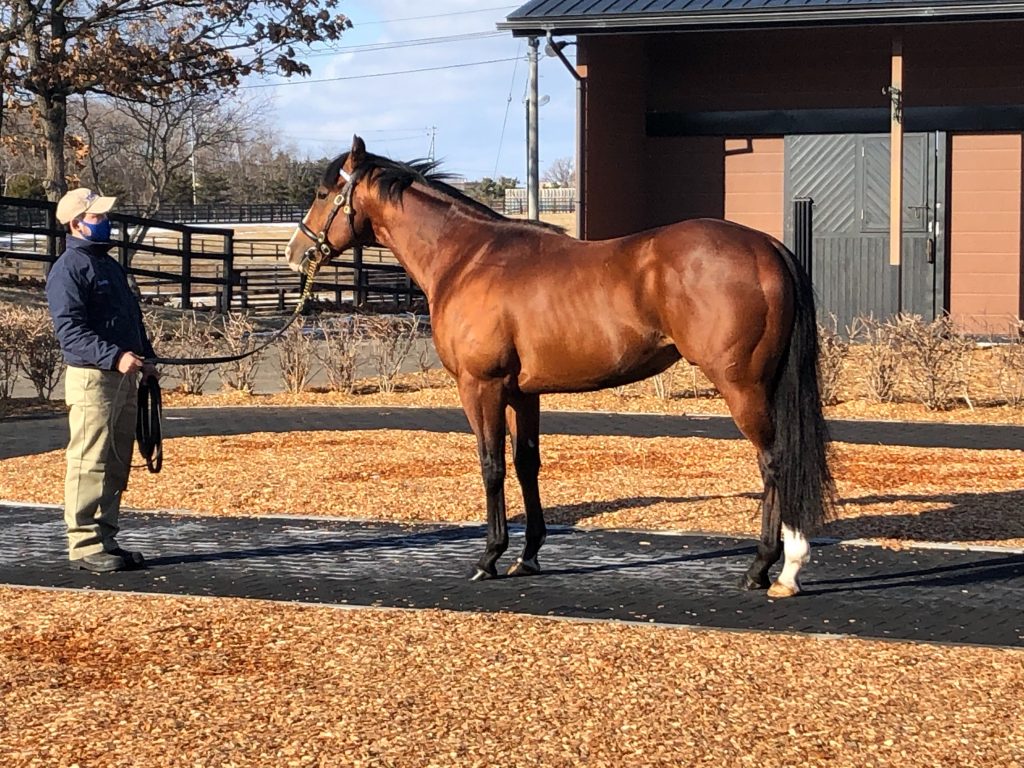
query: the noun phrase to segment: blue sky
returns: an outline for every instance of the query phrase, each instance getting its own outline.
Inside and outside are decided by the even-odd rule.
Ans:
[[[306,59],[314,72],[307,78],[292,78],[283,85],[247,89],[252,95],[269,98],[272,108],[267,118],[284,143],[313,158],[335,155],[349,147],[354,133],[363,137],[370,152],[405,160],[428,156],[433,132],[434,156],[443,161],[443,169],[473,179],[506,175],[526,181],[525,110],[523,101],[527,86],[526,41],[496,30],[494,25],[522,3],[501,4],[501,0],[342,0],[339,9],[353,20],[354,28],[345,35],[338,52],[318,53]],[[550,98],[540,109],[540,173],[559,158],[574,157],[575,81],[559,60],[545,57],[541,41],[539,94]],[[455,37],[445,42],[411,45],[407,41]],[[281,83],[281,79],[251,80],[250,85]],[[370,76],[408,70],[430,70],[416,73]],[[576,48],[565,49],[571,60]]]

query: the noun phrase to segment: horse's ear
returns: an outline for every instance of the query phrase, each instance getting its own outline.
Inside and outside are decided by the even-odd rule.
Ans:
[[[361,137],[354,135],[350,155],[353,167],[358,165],[366,158],[366,148],[365,143]]]

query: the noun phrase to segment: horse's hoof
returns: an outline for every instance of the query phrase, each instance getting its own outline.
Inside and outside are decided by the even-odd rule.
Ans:
[[[799,587],[797,587],[786,585],[778,581],[776,581],[768,590],[767,595],[768,597],[780,599],[792,597],[800,593]]]
[[[744,574],[740,581],[740,588],[749,591],[754,591],[767,589],[769,586],[769,581],[766,575],[756,579],[752,578],[749,574]]]
[[[489,571],[479,567],[474,568],[474,571],[470,577],[470,581],[480,581],[493,579],[497,577],[497,570]]]
[[[528,560],[524,560],[519,557],[507,571],[507,576],[522,576],[535,575],[540,573],[541,569],[539,565],[538,559],[535,557]]]

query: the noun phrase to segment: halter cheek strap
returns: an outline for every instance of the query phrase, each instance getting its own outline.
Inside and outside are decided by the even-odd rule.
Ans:
[[[328,240],[328,233],[339,210],[348,216],[350,228],[355,238],[354,211],[351,204],[351,199],[354,188],[353,175],[341,169],[338,176],[345,181],[343,188],[334,198],[332,207],[319,233],[315,233],[304,221],[300,221],[298,228],[305,235],[316,242],[315,248],[318,254],[318,261],[326,261],[339,255],[342,251],[334,247]]]

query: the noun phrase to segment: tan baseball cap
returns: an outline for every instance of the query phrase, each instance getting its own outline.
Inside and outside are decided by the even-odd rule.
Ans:
[[[87,213],[100,214],[107,213],[114,205],[117,197],[106,197],[98,195],[88,188],[77,188],[66,193],[59,201],[57,205],[56,214],[58,221],[63,224],[67,224],[74,219],[80,218]]]

